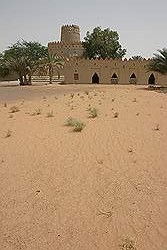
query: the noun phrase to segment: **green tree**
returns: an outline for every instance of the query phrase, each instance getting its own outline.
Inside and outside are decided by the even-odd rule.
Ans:
[[[37,70],[39,75],[48,75],[49,77],[49,83],[52,84],[54,72],[54,70],[56,70],[58,75],[58,78],[60,78],[60,70],[63,66],[64,64],[61,58],[60,58],[53,54],[49,54],[49,52],[46,57],[42,59],[39,65]]]
[[[85,49],[85,57],[90,59],[93,58],[101,58],[105,59],[106,58],[110,58],[114,59],[117,58],[121,58],[125,55],[126,51],[126,49],[122,49],[120,44],[119,41],[119,36],[117,32],[115,31],[113,31],[108,28],[103,30],[99,27],[95,27],[97,28],[94,28],[92,33],[88,32],[87,33],[85,38],[84,39],[83,45]]]
[[[3,59],[3,55],[1,52],[0,57],[0,76],[4,77],[8,75],[9,75],[9,70],[7,66],[5,64]]]
[[[8,74],[11,70],[11,72],[16,72],[18,76],[20,81],[20,85],[32,84],[31,83],[31,76],[32,74],[37,68],[40,63],[41,59],[47,55],[47,48],[39,43],[37,42],[29,42],[22,40],[23,41],[19,41],[12,45],[8,47],[8,49],[4,51],[1,55],[0,60],[0,69],[1,75],[5,68],[7,73],[7,68],[8,70]],[[28,80],[27,78],[28,75]]]
[[[167,74],[167,48],[163,48],[162,50],[158,50],[158,52],[161,54],[154,54],[154,56],[151,61],[148,67],[148,70],[158,72],[162,74]]]

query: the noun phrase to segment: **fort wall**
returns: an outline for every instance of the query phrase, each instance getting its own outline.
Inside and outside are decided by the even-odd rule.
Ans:
[[[97,74],[98,78],[94,83],[111,84],[154,84],[167,85],[167,77],[160,74],[156,72],[152,72],[148,71],[148,64],[150,63],[150,59],[146,60],[146,59],[141,60],[123,59],[125,60],[119,59],[114,60],[110,59],[94,59],[90,60],[86,59],[69,59],[71,60],[66,60],[64,69],[65,83],[92,83],[94,75]]]

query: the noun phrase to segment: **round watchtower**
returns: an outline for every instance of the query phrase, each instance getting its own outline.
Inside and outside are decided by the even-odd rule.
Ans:
[[[61,42],[68,44],[71,44],[80,43],[80,30],[79,26],[75,25],[65,25],[61,27]]]

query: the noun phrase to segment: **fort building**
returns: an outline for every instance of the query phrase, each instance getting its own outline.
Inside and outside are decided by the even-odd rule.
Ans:
[[[150,59],[128,59],[130,60],[124,59],[86,59],[83,57],[84,53],[84,48],[80,39],[80,31],[79,26],[75,25],[66,25],[61,27],[61,42],[52,42],[48,43],[48,47],[49,53],[53,53],[58,56],[63,58],[65,62],[63,71],[60,73],[64,75],[64,83],[91,83],[114,84],[141,84],[143,85],[148,84],[152,85],[156,84],[161,85],[167,85],[167,76],[165,76],[156,72],[152,72],[148,71],[148,64],[150,63]]]
[[[84,49],[81,41],[80,40],[80,30],[79,26],[75,25],[65,25],[61,27],[61,41],[56,42],[52,42],[48,43],[48,49],[49,53],[51,53],[55,54],[60,57],[65,58],[72,58],[77,57],[81,58],[83,57]]]

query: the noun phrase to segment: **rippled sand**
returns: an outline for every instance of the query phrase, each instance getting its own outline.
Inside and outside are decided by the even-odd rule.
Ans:
[[[167,95],[145,90],[138,86],[77,86],[70,85],[68,86],[51,86],[37,87],[28,87],[30,92],[35,93],[22,96],[16,94],[15,98],[1,99],[0,110],[0,250],[7,250],[23,249],[30,250],[97,250],[128,250],[132,249],[147,250],[159,250],[167,248],[167,150]],[[83,121],[86,125],[81,132],[73,132],[73,128],[64,125],[69,116]],[[91,118],[88,110],[90,107],[98,109],[98,117]],[[11,107],[18,107],[19,112],[11,113]],[[48,117],[50,113],[54,117]]]

